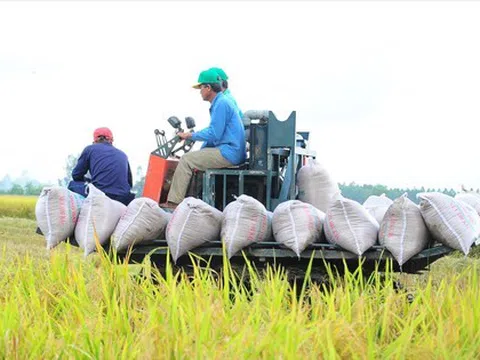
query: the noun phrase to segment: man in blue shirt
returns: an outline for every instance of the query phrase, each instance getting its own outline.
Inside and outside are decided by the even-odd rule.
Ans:
[[[96,187],[103,192],[110,198],[128,205],[136,196],[130,192],[132,185],[132,175],[128,159],[125,153],[112,145],[113,141],[113,135],[110,129],[106,128],[99,128],[94,131],[94,140],[93,144],[86,147],[81,154],[75,167],[72,172],[73,181],[69,182],[68,189],[84,196],[87,196],[86,190],[87,182],[91,182]],[[90,174],[90,179],[86,176],[88,171]]]
[[[187,153],[181,157],[174,174],[167,201],[162,207],[174,208],[183,200],[188,189],[193,170],[197,169],[201,171],[211,168],[220,168],[229,167],[243,163],[246,158],[246,148],[244,128],[236,107],[222,92],[220,76],[213,70],[209,69],[201,72],[198,79],[198,83],[192,87],[199,89],[203,100],[211,103],[210,112],[211,119],[210,124],[207,128],[193,133],[181,133],[177,134],[184,140],[190,138],[195,141],[205,142],[200,150]]]
[[[210,70],[216,71],[221,80],[222,91],[225,96],[232,101],[232,102],[237,109],[239,114],[241,120],[243,117],[243,113],[239,107],[229,88],[228,87],[228,79],[229,79],[226,73],[225,73],[223,69],[216,67],[212,67]]]

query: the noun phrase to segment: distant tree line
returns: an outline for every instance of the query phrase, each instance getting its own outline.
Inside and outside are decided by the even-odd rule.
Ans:
[[[348,184],[339,183],[339,187],[344,197],[350,199],[354,200],[362,204],[371,195],[381,196],[383,194],[392,200],[394,200],[406,193],[409,199],[418,204],[416,196],[418,193],[427,192],[440,192],[453,197],[457,194],[453,189],[445,189],[423,188],[425,187],[409,189],[411,188],[388,188],[387,186],[378,184],[374,185],[365,184],[361,185],[352,182]]]
[[[0,194],[19,195],[40,195],[41,191],[45,185],[36,183],[34,182],[28,182],[26,185],[22,186],[21,184],[15,183],[7,190],[0,190]]]
[[[387,186],[378,184],[375,185],[365,184],[360,185],[353,182],[348,184],[343,183],[339,183],[339,187],[344,197],[354,200],[362,204],[370,195],[375,195],[379,196],[383,194],[393,200],[399,197],[405,193],[407,193],[408,198],[417,203],[418,203],[416,196],[418,193],[425,192],[439,192],[444,193],[453,197],[457,194],[455,190],[451,189],[417,188],[388,188]],[[39,195],[43,187],[47,185],[32,181],[23,186],[17,183],[14,183],[9,190],[0,190],[0,194],[23,195]],[[137,179],[134,185],[132,191],[136,193],[138,197],[142,195],[145,177],[141,168],[139,165],[136,175]],[[59,185],[64,187],[68,183],[67,178],[59,179]],[[476,191],[479,192],[478,188]]]

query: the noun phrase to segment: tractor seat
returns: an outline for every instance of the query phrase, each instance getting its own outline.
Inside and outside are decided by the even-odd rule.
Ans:
[[[216,170],[222,169],[239,170],[248,170],[249,168],[249,164],[248,159],[247,161],[241,164],[229,167],[219,168],[214,169]],[[203,172],[199,170],[195,168],[194,167],[193,172],[195,174]]]
[[[228,169],[243,170],[248,170],[249,166],[249,165],[248,161],[247,161],[243,163],[238,165],[224,168],[224,169]]]

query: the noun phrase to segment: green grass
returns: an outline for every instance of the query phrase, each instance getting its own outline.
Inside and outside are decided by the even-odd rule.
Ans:
[[[228,267],[220,278],[210,271],[196,268],[193,277],[168,271],[164,278],[147,264],[141,265],[143,277],[134,276],[126,264],[115,265],[98,254],[84,259],[81,251],[64,244],[48,253],[42,236],[34,235],[35,221],[0,217],[0,312],[0,358],[151,359],[166,358],[307,359],[433,358],[477,359],[480,346],[479,267],[477,258],[451,257],[442,259],[433,264],[431,273],[422,276],[402,275],[405,281],[410,281],[408,290],[415,295],[412,303],[407,302],[407,293],[393,291],[392,282],[398,275],[387,274],[386,279],[380,282],[377,274],[367,281],[351,273],[340,279],[332,276],[333,287],[329,292],[316,285],[309,286],[301,295],[286,280],[284,272],[272,270],[260,277],[253,271],[251,288],[247,288],[238,282]]]
[[[9,195],[0,195],[0,217],[10,217],[30,219],[35,219],[35,207],[38,196],[31,196]]]

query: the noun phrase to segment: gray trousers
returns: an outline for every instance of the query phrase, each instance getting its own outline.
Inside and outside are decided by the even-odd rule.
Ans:
[[[181,157],[174,174],[167,201],[178,204],[184,199],[189,186],[192,175],[194,169],[198,169],[200,172],[210,168],[217,168],[232,167],[233,165],[221,155],[219,148],[204,148],[200,150],[187,153]]]

